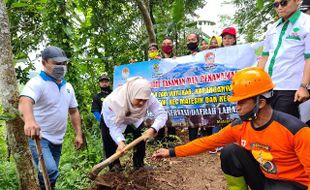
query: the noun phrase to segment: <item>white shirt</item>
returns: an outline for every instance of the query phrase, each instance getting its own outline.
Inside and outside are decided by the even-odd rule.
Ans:
[[[78,107],[78,105],[72,85],[64,81],[59,85],[50,77],[43,72],[42,72],[37,76],[28,81],[23,90],[20,96],[26,96],[30,98],[34,101],[33,109],[33,113],[36,121],[42,130],[40,132],[42,137],[48,140],[54,144],[62,144],[63,142],[67,126],[68,112],[69,108],[74,108]]]
[[[107,127],[109,128],[110,134],[112,138],[116,143],[117,144],[120,142],[125,140],[125,138],[123,134],[126,129],[127,125],[128,124],[121,124],[119,125],[114,122],[115,118],[115,114],[109,107],[108,103],[104,100],[101,113],[103,115],[104,121]],[[162,128],[165,124],[167,120],[167,113],[164,109],[164,108],[159,102],[152,94],[150,98],[146,103],[147,103],[147,111],[151,112],[154,116],[155,120],[151,127],[155,129],[157,131]],[[141,125],[144,120],[144,118],[143,117],[135,123],[132,124],[137,128]]]
[[[298,10],[284,23],[283,23],[282,19],[275,23],[273,25],[267,32],[264,44],[263,56],[269,56],[265,67],[265,71],[268,72],[276,86],[275,86],[274,90],[297,90],[301,83],[304,69],[305,59],[310,59],[310,17],[303,13]]]

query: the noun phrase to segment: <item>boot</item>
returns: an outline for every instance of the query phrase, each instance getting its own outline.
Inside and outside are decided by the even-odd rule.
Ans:
[[[237,177],[232,176],[230,175],[224,174],[226,180],[228,185],[228,189],[231,190],[248,190],[248,187],[245,180],[243,176]]]

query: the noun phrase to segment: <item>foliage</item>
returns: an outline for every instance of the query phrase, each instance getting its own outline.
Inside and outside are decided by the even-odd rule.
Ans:
[[[263,35],[267,29],[267,26],[272,23],[273,23],[276,18],[276,14],[274,10],[273,9],[273,0],[262,1],[260,0],[255,1],[247,0],[232,0],[231,2],[236,5],[237,9],[236,13],[234,16],[234,20],[238,27],[240,33],[245,35],[245,40],[248,42],[253,42],[258,41],[263,39]]]
[[[18,189],[17,175],[15,169],[15,164],[13,160],[9,161],[4,160],[0,159],[0,187],[4,187],[8,190],[13,190]]]
[[[193,21],[188,17],[193,17],[198,16],[193,12],[198,8],[202,8],[206,1],[204,0],[191,1],[189,0],[174,0],[176,1],[168,0],[163,1],[155,0],[150,0],[150,7],[152,15],[151,16],[155,22],[154,24],[155,26],[158,42],[160,43],[162,39],[166,36],[172,37],[175,43],[175,55],[184,55],[188,53],[186,47],[186,36],[190,33],[204,34],[196,27],[197,23]]]
[[[100,130],[98,126],[94,126],[94,127],[87,130],[84,130],[87,141],[87,147],[81,150],[74,150],[73,142],[75,138],[74,131],[72,127],[68,128],[68,132],[65,138],[65,141],[63,145],[63,149],[60,164],[60,175],[57,184],[56,188],[60,190],[73,189],[85,189],[90,186],[91,182],[87,177],[87,175],[91,168],[102,160],[102,154],[103,156],[101,139]]]
[[[8,155],[7,148],[6,138],[5,121],[1,119],[0,120],[0,187],[6,187],[6,189],[11,190],[18,189],[17,176],[15,169],[15,164],[12,158],[9,158],[9,161],[7,157],[7,153]],[[2,105],[0,103],[0,115],[4,114],[3,113]]]
[[[83,121],[83,129],[87,142],[87,148],[79,151],[74,151],[73,143],[74,139],[74,130],[69,126],[64,142],[60,164],[60,175],[57,185],[57,189],[85,189],[91,183],[86,177],[86,172],[102,159],[102,143],[98,124],[94,119],[90,109],[92,98],[99,89],[97,85],[97,77],[106,71],[112,77],[114,66],[127,63],[130,58],[134,58],[140,61],[144,61],[147,47],[147,34],[143,25],[142,18],[134,0],[71,0],[67,1],[63,0],[6,0],[11,27],[11,34],[14,58],[14,63],[24,63],[26,67],[16,67],[17,78],[21,84],[25,84],[29,79],[29,73],[34,67],[34,61],[39,55],[40,50],[47,45],[54,45],[63,48],[70,59],[68,67],[68,72],[65,78],[73,85],[79,103],[79,107]],[[188,32],[198,32],[195,22],[190,21],[189,16],[193,16],[196,9],[203,6],[206,0],[148,0],[151,15],[159,43],[167,35],[173,37],[176,43],[178,56],[186,53],[185,38]],[[15,166],[13,162],[5,160],[5,146],[4,127],[0,127],[0,173],[7,175],[5,177],[0,176],[0,187],[16,189],[16,181]],[[37,54],[35,59],[29,56],[33,52]]]

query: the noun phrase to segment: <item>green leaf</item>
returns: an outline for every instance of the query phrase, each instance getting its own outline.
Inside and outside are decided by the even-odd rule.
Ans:
[[[190,27],[189,28],[193,27],[197,25],[197,22],[188,22],[186,25],[186,27]]]
[[[257,0],[256,5],[256,7],[260,10],[262,10],[264,5],[264,0]]]
[[[184,13],[184,9],[185,5],[184,4],[184,0],[174,0],[173,6],[172,9],[172,14],[173,22],[177,24],[183,21],[184,16],[185,17]]]
[[[0,117],[0,121],[3,120],[4,121],[8,121],[13,119],[16,118],[16,115],[12,114],[7,114],[9,113],[5,114],[1,114]]]
[[[19,3],[14,3],[12,4],[12,8],[18,8],[30,6],[26,3],[18,2]]]

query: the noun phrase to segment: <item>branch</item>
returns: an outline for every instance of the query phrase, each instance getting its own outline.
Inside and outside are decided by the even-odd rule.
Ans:
[[[140,11],[142,15],[146,28],[148,33],[149,43],[156,43],[156,36],[154,30],[153,24],[151,19],[150,14],[144,2],[142,1],[144,0],[136,0],[137,3]]]

